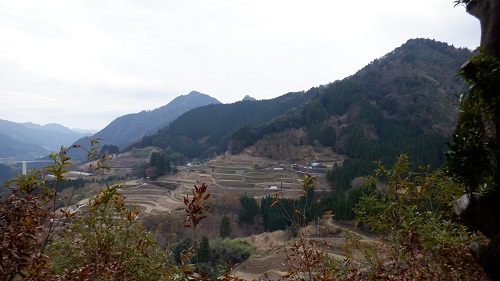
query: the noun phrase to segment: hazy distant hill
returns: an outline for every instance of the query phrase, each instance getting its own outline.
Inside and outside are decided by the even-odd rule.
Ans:
[[[44,156],[50,154],[52,151],[35,144],[21,141],[11,138],[6,135],[0,133],[0,158],[30,159],[39,156]]]
[[[40,125],[32,123],[17,123],[5,120],[0,120],[0,157],[11,157],[30,158],[38,156],[45,156],[50,153],[57,151],[63,146],[68,146],[87,134],[77,132],[58,124],[54,124]]]

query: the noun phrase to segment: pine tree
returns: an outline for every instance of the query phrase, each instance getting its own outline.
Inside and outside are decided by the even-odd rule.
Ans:
[[[210,247],[208,238],[205,236],[203,236],[201,242],[200,246],[198,249],[197,254],[197,258],[199,263],[206,263],[211,261],[211,249]]]
[[[220,237],[223,238],[229,238],[232,232],[230,220],[227,216],[223,216],[221,220],[220,229]]]
[[[240,197],[240,202],[244,210],[243,211],[238,217],[238,220],[239,224],[252,224],[254,220],[254,218],[259,212],[259,206],[255,198],[251,197],[250,197],[245,194],[244,196]]]

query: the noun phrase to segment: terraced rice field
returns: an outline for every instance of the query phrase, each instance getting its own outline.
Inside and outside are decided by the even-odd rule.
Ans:
[[[204,183],[209,186],[209,192],[214,195],[218,195],[228,192],[241,196],[245,194],[259,198],[277,193],[284,197],[297,197],[302,191],[302,187],[299,181],[303,175],[299,174],[289,166],[285,166],[274,160],[251,156],[246,154],[220,156],[204,164],[187,167],[179,167],[179,173],[164,176],[154,181],[129,181],[124,183],[120,193],[125,194],[127,203],[136,205],[145,213],[176,212],[183,208],[183,197],[191,194],[193,186]],[[110,175],[123,175],[130,173],[132,165],[147,161],[149,152],[139,156],[130,153],[118,156],[112,163],[113,171]]]
[[[154,181],[145,182],[137,180],[124,182],[120,192],[126,196],[126,203],[138,206],[142,212],[149,213],[172,212],[178,212],[183,210],[183,197],[191,194],[193,186],[205,183],[209,186],[209,192],[216,196],[230,191],[238,196],[246,194],[257,198],[278,193],[286,197],[296,197],[301,191],[301,186],[298,181],[302,176],[291,169],[273,169],[279,165],[271,161],[263,163],[261,159],[253,159],[246,156],[224,156],[200,166],[180,167],[179,173],[164,176]],[[255,169],[257,161],[259,161],[258,169]],[[267,167],[262,169],[262,165]]]
[[[303,177],[289,167],[284,169],[276,169],[279,164],[270,160],[265,161],[242,155],[235,156],[221,156],[203,165],[199,165],[181,168],[178,174],[162,177],[160,181],[178,183],[180,186],[174,192],[179,200],[185,195],[190,194],[194,185],[200,185],[205,182],[209,187],[210,192],[215,195],[227,192],[231,192],[239,196],[246,194],[257,198],[278,193],[286,197],[296,196],[302,191],[302,187],[298,180]],[[263,170],[262,166],[266,166]]]
[[[160,186],[139,181],[127,181],[119,191],[126,197],[127,204],[138,206],[143,213],[154,213],[178,211],[182,209],[181,202],[178,198],[175,197],[175,193],[172,191]]]
[[[153,182],[145,182],[138,180],[124,182],[120,192],[126,196],[126,202],[139,207],[142,212],[147,213],[176,212],[184,212],[183,197],[191,194],[194,185],[200,186],[205,182],[209,187],[209,191],[215,199],[222,194],[230,192],[238,196],[246,195],[261,198],[265,196],[278,194],[284,197],[297,197],[302,191],[302,187],[299,181],[304,176],[298,173],[289,166],[285,166],[273,160],[258,158],[247,155],[228,155],[219,157],[204,164],[187,167],[179,167],[179,173],[164,176]],[[257,253],[235,268],[234,273],[240,277],[249,280],[262,278],[264,273],[273,278],[279,278],[283,273],[283,256],[276,252],[286,246],[288,242],[286,234],[280,231],[243,238],[257,247]],[[307,228],[310,238],[321,244],[330,255],[342,258],[340,248],[345,242],[345,234],[347,230],[356,231],[355,227],[335,222],[330,218],[324,218],[319,225],[313,224]],[[128,160],[124,157],[123,159],[119,158],[114,167],[128,172],[128,164],[138,162],[138,159]],[[326,188],[322,176],[317,176],[320,182],[318,190]],[[371,237],[359,233],[362,241],[373,241]]]

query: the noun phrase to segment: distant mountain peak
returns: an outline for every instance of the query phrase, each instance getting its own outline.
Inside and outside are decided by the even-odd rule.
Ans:
[[[94,137],[102,138],[105,144],[112,144],[120,146],[124,146],[130,144],[143,137],[154,133],[160,129],[169,125],[174,120],[189,110],[199,107],[211,104],[220,104],[221,102],[211,96],[192,90],[189,94],[178,96],[167,104],[152,110],[145,110],[138,113],[133,113],[121,116],[114,120],[103,129],[96,133]],[[84,139],[78,141],[79,144],[83,144]]]
[[[241,100],[244,101],[256,101],[256,99],[248,95],[244,95],[246,96]]]
[[[192,91],[188,94],[188,96],[191,95],[206,95],[197,91],[194,90]]]

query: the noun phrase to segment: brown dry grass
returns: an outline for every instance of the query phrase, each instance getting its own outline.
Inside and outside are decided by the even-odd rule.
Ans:
[[[244,262],[236,266],[233,273],[244,280],[278,280],[286,271],[284,250],[297,238],[290,237],[288,233],[283,231],[270,232],[243,238],[248,242],[256,247],[256,253]],[[319,233],[317,224],[312,223],[301,229],[301,233],[307,237],[307,240],[317,242],[317,249],[327,252],[330,256],[340,259],[344,258],[341,248],[346,242],[345,235],[347,231],[353,232],[360,235],[362,241],[368,243],[380,243],[379,239],[355,228],[354,224],[347,222],[337,222],[329,218],[325,218],[319,221]]]

